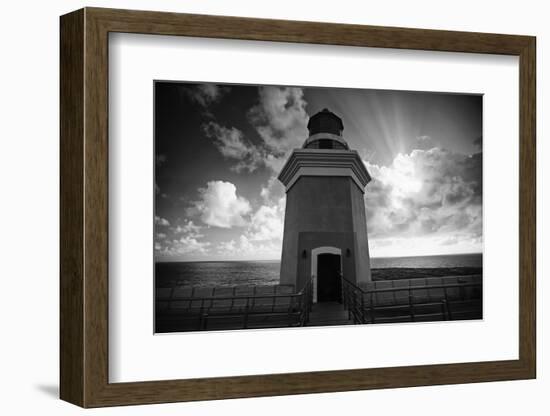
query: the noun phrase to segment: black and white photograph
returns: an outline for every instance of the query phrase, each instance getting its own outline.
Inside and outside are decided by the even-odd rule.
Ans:
[[[382,324],[483,319],[482,304],[483,215],[482,192],[483,95],[479,94],[294,86],[205,83],[158,80],[154,82],[154,138],[155,172],[154,241],[155,333]]]
[[[545,2],[475,1],[445,4],[434,0],[371,2],[141,0],[21,1],[3,3],[2,40],[2,191],[2,379],[0,415],[107,416],[213,416],[333,416],[345,412],[408,416],[547,416],[550,386],[550,327],[544,319],[550,302],[550,143],[550,124],[542,106],[550,110],[550,26]]]

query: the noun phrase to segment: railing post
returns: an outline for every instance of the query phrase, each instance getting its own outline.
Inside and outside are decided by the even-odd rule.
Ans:
[[[306,306],[306,314],[305,319],[306,317],[306,323],[310,322],[309,321],[309,316],[312,309],[313,301],[313,279],[310,279],[309,285],[308,288],[308,293],[306,299],[305,298],[306,303],[305,308]]]
[[[303,299],[305,312],[304,315],[304,321],[303,326],[306,326],[309,321],[309,316],[311,311],[312,305],[312,290],[310,286],[309,292]]]
[[[347,300],[346,298],[347,290],[347,286],[345,282],[342,277],[341,281],[342,283],[342,303],[345,310],[347,307],[347,303],[346,305]]]
[[[413,302],[413,296],[411,291],[411,287],[409,286],[408,292],[409,304],[409,310],[411,317],[411,321],[415,321],[414,307]]]
[[[287,321],[289,328],[292,324],[292,308],[294,300],[294,298],[293,297],[289,297],[289,303],[287,311]]]
[[[249,297],[247,297],[246,300],[245,310],[244,319],[243,325],[244,329],[247,329],[248,324],[249,306]]]
[[[376,323],[375,322],[375,312],[374,299],[374,295],[373,297],[374,292],[371,291],[370,294],[370,312],[371,316],[370,319],[372,324]]]
[[[361,318],[362,322],[360,323],[364,324],[366,323],[365,314],[364,298],[364,294],[362,292],[361,294]]]
[[[452,316],[450,304],[448,297],[447,287],[444,287],[445,307],[446,305],[447,318],[448,320],[452,320]]]
[[[316,293],[314,293],[314,290],[316,290],[317,286],[314,287],[314,282],[313,277],[310,283],[310,287],[309,308],[310,313],[313,307],[314,299],[316,295]]]
[[[442,311],[442,315],[444,320],[448,320],[447,305],[447,303],[445,299],[444,298],[441,302]]]
[[[231,302],[230,311],[232,311],[234,307],[235,294],[236,290],[236,286],[233,286],[232,291],[232,297]]]
[[[188,305],[187,309],[188,313],[193,307],[193,302],[195,291],[195,287],[193,286],[191,290],[190,299],[192,299],[188,302],[187,307]]]
[[[359,295],[360,297],[360,293],[356,288],[354,291],[354,310],[355,320],[354,318],[355,323],[361,323],[360,308],[360,302],[358,298]]]
[[[300,326],[305,326],[305,324],[307,317],[307,290],[305,290],[298,298],[298,309],[300,312]]]
[[[345,308],[344,299],[344,281],[342,273],[339,273],[340,279],[340,297],[341,295],[340,301],[344,306]]]
[[[201,306],[199,312],[199,318],[198,325],[198,329],[201,330],[203,326],[204,305],[204,298],[202,298],[201,301]]]
[[[169,312],[172,308],[172,300],[175,289],[175,288],[176,287],[172,286],[170,291],[170,295],[168,303],[168,310]]]
[[[307,321],[309,312],[309,303],[308,299],[309,297],[309,293],[307,287],[304,293],[300,296],[299,300],[300,304],[301,316],[302,323],[301,326],[304,326],[306,321]]]
[[[354,314],[355,314],[354,310],[355,298],[355,290],[354,288],[350,286],[349,288],[348,297],[349,306],[349,310],[351,314],[352,318],[354,318]]]
[[[350,298],[350,287],[346,280],[345,285],[345,303],[344,307],[347,309],[348,313],[348,320],[351,319],[351,315]]]

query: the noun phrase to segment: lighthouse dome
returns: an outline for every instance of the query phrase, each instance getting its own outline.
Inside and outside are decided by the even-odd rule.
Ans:
[[[349,150],[349,148],[342,136],[342,132],[344,128],[341,118],[326,108],[310,117],[307,127],[309,131],[309,137],[305,142],[303,148],[310,149],[330,149]]]

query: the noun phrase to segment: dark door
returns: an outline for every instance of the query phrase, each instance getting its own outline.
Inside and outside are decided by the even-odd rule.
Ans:
[[[341,266],[340,268],[341,260],[340,255],[332,254],[318,254],[317,275],[317,302],[337,301],[341,302],[341,285],[340,274]]]

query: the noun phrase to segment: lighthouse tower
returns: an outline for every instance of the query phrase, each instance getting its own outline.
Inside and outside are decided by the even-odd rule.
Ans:
[[[295,149],[281,171],[278,178],[286,188],[286,206],[280,280],[281,284],[293,284],[298,291],[313,277],[313,302],[340,301],[341,291],[340,275],[354,283],[371,281],[370,262],[364,201],[363,196],[366,186],[371,178],[358,153],[350,149],[342,135],[344,127],[341,119],[327,108],[311,117],[308,123],[309,136],[301,149]]]

